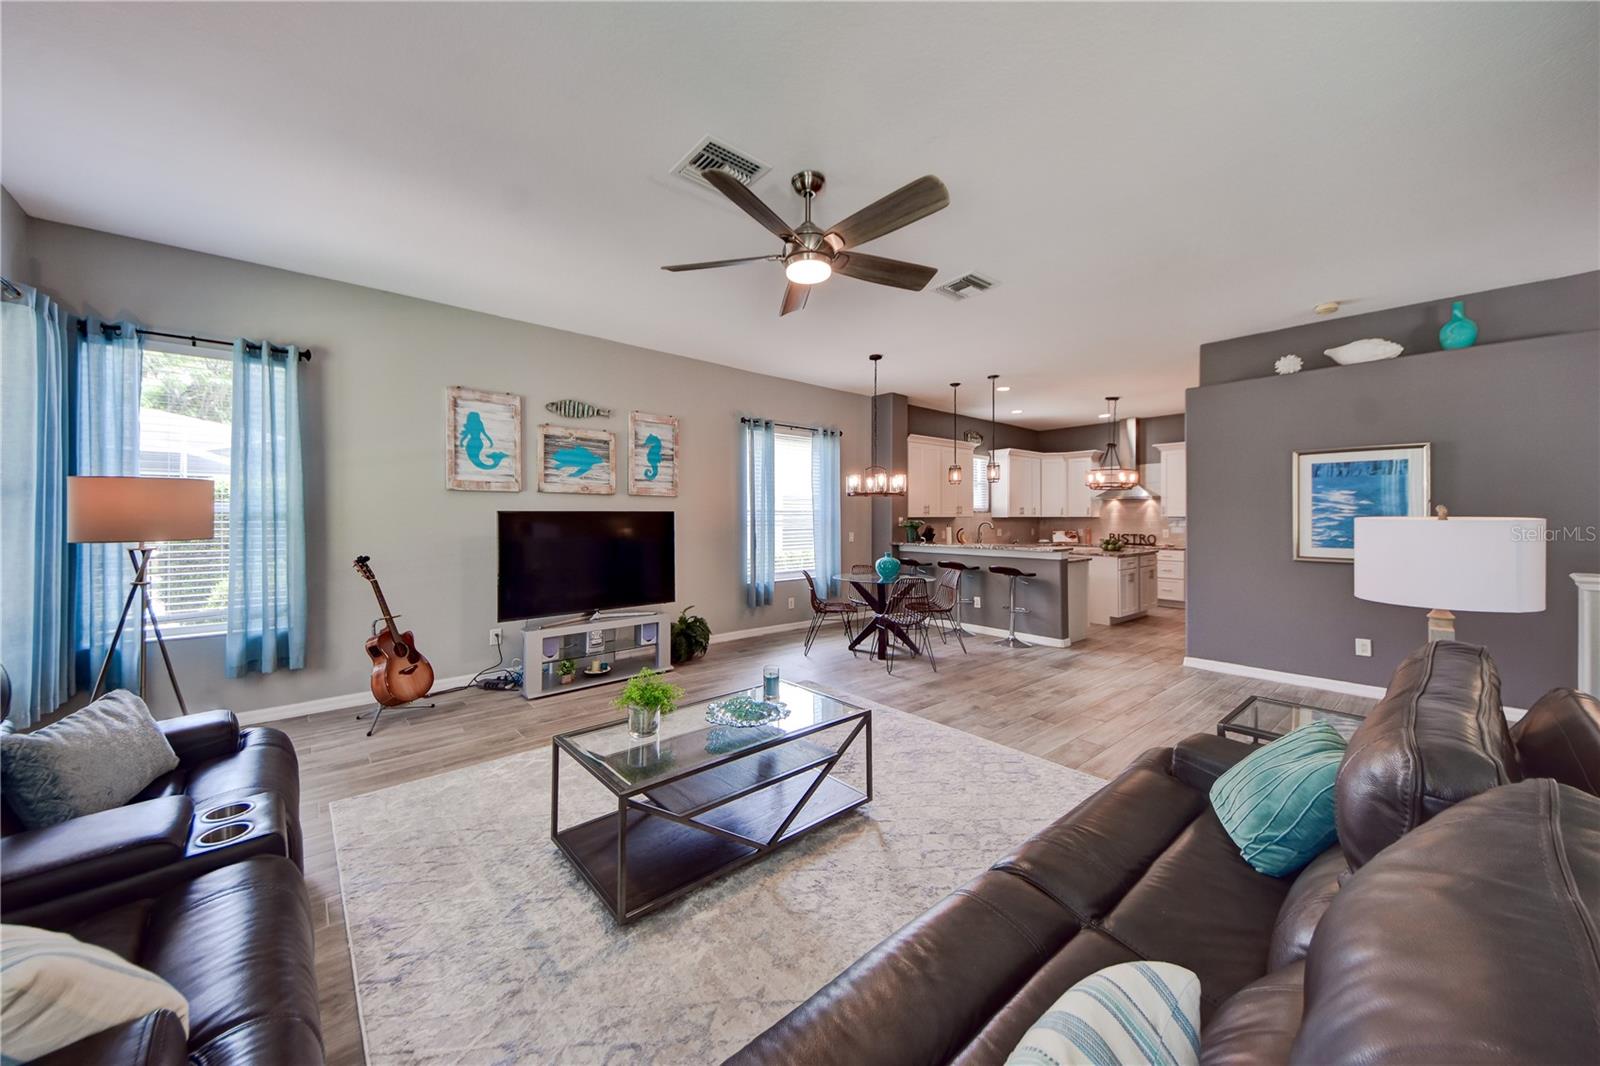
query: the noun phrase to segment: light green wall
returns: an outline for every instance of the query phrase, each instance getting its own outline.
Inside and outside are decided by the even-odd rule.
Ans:
[[[741,599],[737,502],[739,413],[843,429],[845,469],[864,464],[869,431],[867,398],[407,297],[35,219],[27,230],[36,284],[73,311],[132,318],[150,328],[225,337],[242,335],[310,346],[316,353],[304,376],[311,620],[307,669],[229,682],[222,675],[219,637],[178,641],[176,660],[190,706],[247,710],[364,691],[369,673],[362,647],[375,611],[369,587],[350,570],[354,555],[370,554],[388,598],[443,678],[470,673],[494,661],[486,634],[495,621],[495,511],[502,509],[673,509],[677,511],[679,605],[695,604],[717,633],[771,626],[810,617],[802,582],[781,584],[773,607],[749,611]],[[630,409],[675,415],[681,420],[682,479],[677,499],[630,497],[621,477],[617,496],[542,495],[532,488],[532,430],[549,417],[542,404],[560,398],[579,398],[614,410],[610,420],[588,420],[624,438]],[[449,385],[513,392],[525,397],[525,490],[521,494],[453,492],[444,489],[444,404]],[[871,512],[863,501],[844,502],[845,563],[867,560]],[[506,655],[520,654],[520,638],[508,631]],[[174,707],[163,697],[158,714]]]

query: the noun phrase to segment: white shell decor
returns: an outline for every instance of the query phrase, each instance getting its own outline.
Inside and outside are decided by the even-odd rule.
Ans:
[[[1285,375],[1297,373],[1303,368],[1303,360],[1296,354],[1288,354],[1279,358],[1274,364],[1274,372],[1279,375]]]
[[[1351,365],[1394,358],[1402,353],[1403,348],[1400,344],[1386,339],[1368,338],[1351,342],[1341,346],[1325,350],[1324,354],[1340,365]]]

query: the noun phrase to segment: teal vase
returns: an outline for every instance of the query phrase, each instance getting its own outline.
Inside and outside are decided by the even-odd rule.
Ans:
[[[1464,315],[1464,303],[1456,300],[1452,305],[1451,319],[1439,330],[1439,338],[1442,348],[1447,350],[1465,348],[1473,345],[1476,341],[1478,333],[1478,324]]]
[[[881,580],[886,581],[892,581],[898,576],[901,569],[901,562],[887,552],[875,562],[875,569]]]

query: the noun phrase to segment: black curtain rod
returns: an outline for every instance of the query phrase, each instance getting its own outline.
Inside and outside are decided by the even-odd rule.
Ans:
[[[137,333],[141,336],[150,336],[187,341],[194,346],[204,344],[232,348],[234,342],[220,339],[138,328]],[[114,323],[103,323],[101,329],[106,335],[114,335],[118,328]],[[311,361],[312,354],[310,349],[299,349],[298,354],[298,361]],[[289,348],[273,345],[270,354],[287,355]],[[87,324],[84,320],[78,319],[78,330],[81,336],[87,334]],[[255,342],[246,342],[246,351],[261,351],[261,345]]]
[[[740,421],[744,424],[769,421],[775,426],[790,429],[812,432],[822,431],[825,427],[816,427],[773,420],[752,418],[747,416],[741,416]],[[833,431],[842,437],[844,431]]]

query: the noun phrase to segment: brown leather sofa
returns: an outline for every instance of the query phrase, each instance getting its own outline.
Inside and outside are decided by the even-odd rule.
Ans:
[[[1428,644],[1400,665],[1386,695],[1351,740],[1335,789],[1340,842],[1290,879],[1269,878],[1247,866],[1208,805],[1215,778],[1252,750],[1244,744],[1203,734],[1145,754],[1101,791],[882,943],[729,1060],[741,1064],[973,1064],[1002,1062],[1034,1020],[1069,987],[1102,967],[1140,959],[1174,962],[1199,974],[1205,1063],[1600,1061],[1600,802],[1580,788],[1600,777],[1600,704],[1566,689],[1547,694],[1511,734],[1500,707],[1498,673],[1484,649],[1457,643]]]
[[[207,872],[258,855],[279,855],[299,866],[302,860],[297,757],[288,736],[272,728],[241,729],[232,711],[216,710],[157,722],[179,759],[178,767],[154,781],[128,804],[43,828],[25,829],[0,792],[0,913],[8,923],[47,925],[59,915],[112,906],[125,899],[152,895]],[[248,823],[250,832],[221,844],[202,843],[202,834],[228,823]],[[251,806],[240,818],[207,820],[209,814],[236,803]]]

